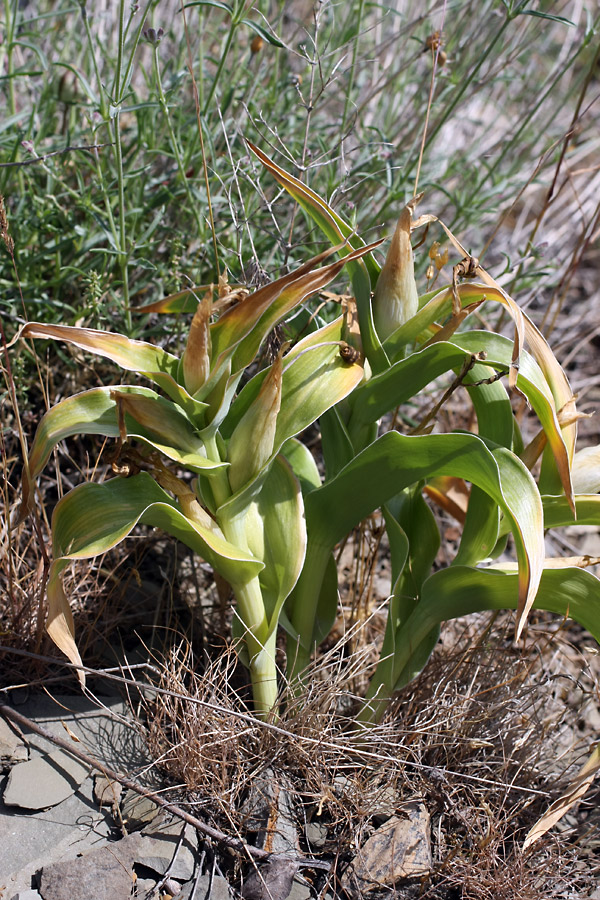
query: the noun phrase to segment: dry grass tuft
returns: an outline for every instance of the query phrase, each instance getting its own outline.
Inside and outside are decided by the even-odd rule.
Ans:
[[[279,782],[290,785],[297,811],[298,827],[305,852],[337,859],[339,872],[376,826],[375,817],[406,800],[421,797],[431,814],[435,872],[430,884],[421,886],[422,897],[507,898],[564,897],[567,883],[573,891],[588,889],[600,867],[581,864],[579,841],[597,835],[597,825],[572,816],[559,831],[524,856],[519,848],[528,829],[558,791],[558,782],[577,766],[588,749],[577,728],[577,709],[566,714],[562,688],[578,664],[580,687],[595,681],[584,653],[539,626],[535,646],[549,645],[543,652],[523,654],[511,647],[508,616],[504,634],[497,621],[492,639],[489,620],[481,617],[451,636],[423,673],[406,691],[382,724],[359,733],[351,717],[357,703],[346,687],[359,674],[369,653],[349,655],[346,646],[338,644],[315,663],[304,699],[290,701],[277,722],[262,723],[241,712],[244,692],[237,688],[236,658],[232,649],[199,673],[188,644],[179,644],[162,666],[161,693],[149,709],[148,724],[152,752],[172,782],[185,786],[189,801],[223,828],[244,835],[244,801],[255,779],[268,768]],[[311,820],[327,827],[327,841],[320,851],[304,842],[303,826]],[[572,727],[568,735],[563,727],[569,718]],[[552,676],[547,669],[552,647]]]

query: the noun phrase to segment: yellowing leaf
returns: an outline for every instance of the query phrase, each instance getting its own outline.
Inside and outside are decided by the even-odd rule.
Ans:
[[[600,767],[600,745],[598,745],[582,768],[579,774],[573,781],[566,792],[554,802],[528,833],[523,844],[523,851],[527,849],[545,834],[578,802],[582,799],[591,786]]]

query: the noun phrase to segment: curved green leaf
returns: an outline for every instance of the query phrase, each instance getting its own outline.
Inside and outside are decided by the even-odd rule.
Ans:
[[[53,339],[64,341],[87,351],[110,359],[126,371],[132,371],[143,375],[163,388],[170,398],[180,405],[190,417],[197,417],[199,428],[202,423],[202,417],[206,404],[193,399],[177,381],[179,365],[179,358],[149,343],[130,339],[120,334],[85,328],[37,323],[27,323],[20,332],[19,337],[24,338]]]
[[[52,519],[53,557],[48,580],[48,633],[73,663],[80,664],[80,658],[75,644],[71,612],[59,575],[72,560],[89,558],[105,552],[122,541],[138,523],[158,527],[182,541],[204,559],[229,582],[252,578],[262,570],[263,563],[226,540],[216,525],[207,526],[185,516],[172,498],[147,473],[143,472],[129,478],[116,478],[102,484],[88,483],[76,487],[61,499],[55,508]]]
[[[600,494],[586,494],[584,495],[575,495],[576,522],[567,499],[563,496],[542,496],[544,515],[544,524],[545,528],[551,528],[575,524],[580,525],[593,525],[600,526]]]
[[[367,247],[362,247],[352,252],[347,256],[320,269],[315,269],[316,265],[335,252],[335,248],[325,251],[309,261],[295,271],[261,288],[225,313],[211,327],[212,359],[211,376],[198,395],[201,399],[208,396],[227,368],[231,368],[231,379],[239,377],[239,373],[253,361],[262,342],[273,327],[309,296],[327,286],[339,273],[347,262],[355,261],[380,242]]]
[[[478,363],[467,375],[466,386],[477,416],[478,435],[511,450],[514,420],[511,403],[505,388],[499,380],[489,384],[479,384],[469,387],[468,381],[476,382],[490,377],[495,371],[489,367]],[[469,501],[461,535],[460,545],[453,564],[458,565],[473,565],[492,555],[498,539],[500,522],[499,508],[492,498],[480,488],[473,486],[470,492]]]
[[[339,353],[339,343],[341,331],[341,320],[336,320],[303,340],[282,360],[284,364],[281,393],[281,406],[277,419],[272,453],[263,470],[279,452],[286,441],[313,423],[324,412],[348,395],[363,378],[364,370],[360,362],[349,364],[343,360]],[[246,412],[256,400],[268,370],[263,370],[243,388],[223,426],[224,435],[231,434]],[[246,502],[246,491],[254,491],[253,482],[228,501],[237,508]],[[229,515],[224,505],[218,514]]]
[[[33,501],[33,482],[43,469],[53,449],[61,440],[77,434],[96,434],[116,438],[120,438],[115,392],[150,405],[150,410],[156,410],[156,420],[154,429],[149,421],[142,425],[126,412],[124,421],[128,436],[142,441],[158,450],[168,457],[194,470],[206,472],[213,469],[223,468],[225,464],[208,460],[201,441],[186,416],[173,405],[151,389],[126,385],[121,385],[114,388],[95,388],[62,400],[48,411],[40,421],[29,456],[28,467],[24,470],[21,518],[28,512]],[[165,438],[174,442],[165,444]]]
[[[20,338],[58,339],[74,345],[84,350],[110,359],[126,370],[144,374],[151,373],[166,373],[176,378],[179,361],[177,357],[151,344],[127,338],[123,335],[86,328],[38,323],[33,322],[24,326],[20,334]]]
[[[296,583],[303,565],[306,547],[306,532],[303,501],[299,483],[285,459],[280,455],[274,461],[256,499],[246,509],[242,515],[248,548],[254,557],[265,564],[259,576],[265,610],[269,623],[269,632],[260,636],[264,643],[278,625],[280,609]]]
[[[394,672],[391,680],[386,684],[374,682],[369,689],[368,698],[378,695],[362,718],[379,718],[399,676],[410,663],[414,648],[421,646],[442,622],[476,612],[517,608],[519,604],[518,578],[516,574],[505,574],[490,570],[461,567],[450,567],[433,574],[424,584],[421,600],[397,637]],[[544,569],[533,607],[567,616],[585,627],[596,640],[600,642],[600,581],[588,571],[576,568]],[[388,691],[385,697],[381,689]]]
[[[519,611],[518,632],[523,626],[527,612],[536,594],[544,559],[543,518],[541,501],[532,477],[522,463],[505,448],[489,449],[479,437],[468,434],[406,436],[390,431],[362,452],[332,480],[306,497],[306,512],[309,541],[304,569],[293,596],[292,623],[300,635],[310,635],[315,603],[325,563],[335,544],[368,515],[404,488],[421,480],[438,475],[459,476],[479,486],[491,496],[511,523],[519,562]]]
[[[299,481],[304,495],[321,486],[321,477],[316,463],[312,454],[305,444],[295,438],[291,438],[285,442],[281,450],[281,454],[285,457]]]
[[[568,477],[570,463],[568,450],[564,440],[561,427],[558,420],[558,411],[555,398],[544,374],[535,360],[529,353],[522,351],[517,379],[517,386],[525,395],[539,418],[553,453],[559,473],[567,473],[561,481]],[[512,355],[512,340],[492,332],[477,331],[457,334],[453,338],[453,342],[473,352],[485,350],[490,365],[510,367]]]
[[[371,378],[355,390],[352,399],[352,411],[348,428],[352,436],[359,435],[363,427],[377,420],[397,406],[407,401],[438,377],[452,368],[458,368],[472,356],[469,352],[451,342],[440,342],[415,352],[393,364],[389,369]]]

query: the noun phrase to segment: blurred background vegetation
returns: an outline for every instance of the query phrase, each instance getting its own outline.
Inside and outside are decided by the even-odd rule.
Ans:
[[[227,269],[231,283],[257,284],[266,272],[271,278],[317,251],[323,240],[248,154],[245,136],[327,198],[368,240],[385,235],[416,186],[426,194],[420,208],[438,214],[524,305],[540,309],[550,327],[577,271],[580,286],[590,265],[599,212],[598,9],[593,3],[502,0],[443,2],[315,2],[308,0],[241,2],[158,0],[141,2],[50,0],[31,2],[4,0],[1,15],[0,74],[5,113],[0,124],[0,185],[15,253],[0,252],[0,308],[8,338],[25,318],[137,330],[128,308],[193,285],[215,282]]]

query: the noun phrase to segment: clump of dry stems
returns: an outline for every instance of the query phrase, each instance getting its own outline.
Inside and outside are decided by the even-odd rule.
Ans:
[[[225,829],[244,835],[244,802],[255,779],[268,768],[292,789],[302,841],[302,823],[311,820],[326,824],[329,836],[321,853],[344,864],[376,826],[374,816],[393,803],[421,797],[431,814],[435,872],[419,896],[471,898],[475,900],[562,897],[565,886],[586,888],[593,876],[579,861],[582,826],[575,815],[566,821],[562,831],[524,856],[520,848],[524,835],[558,790],[558,782],[586,753],[586,736],[580,738],[576,724],[577,712],[565,713],[564,684],[579,685],[578,704],[596,683],[583,652],[537,625],[536,643],[553,648],[553,675],[547,670],[550,651],[527,657],[511,646],[509,620],[503,630],[496,621],[492,638],[489,617],[481,617],[451,634],[422,675],[406,690],[383,723],[358,734],[351,715],[355,698],[348,691],[348,685],[368,664],[369,650],[347,651],[348,635],[316,661],[302,703],[290,701],[276,722],[262,722],[241,713],[234,650],[222,654],[201,673],[186,642],[175,647],[162,667],[161,692],[152,703],[148,720],[150,748],[173,783],[184,786],[191,803]],[[589,671],[577,681],[573,675],[576,666]],[[588,840],[595,827],[589,821],[585,827]],[[565,732],[567,718],[573,728]]]

